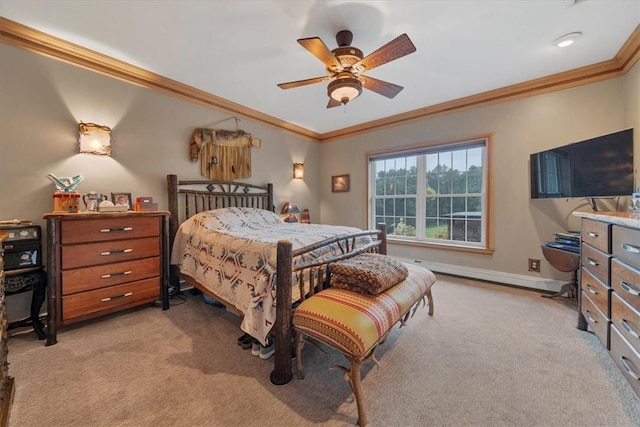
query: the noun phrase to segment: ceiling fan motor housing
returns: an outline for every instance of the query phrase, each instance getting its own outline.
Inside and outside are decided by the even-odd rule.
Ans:
[[[344,68],[350,68],[354,64],[362,60],[364,56],[361,50],[357,48],[350,46],[336,48],[331,51],[334,55],[339,61]]]

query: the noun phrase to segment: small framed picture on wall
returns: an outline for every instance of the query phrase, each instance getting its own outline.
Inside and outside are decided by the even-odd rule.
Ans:
[[[342,175],[332,176],[332,180],[331,182],[332,188],[332,192],[348,192],[350,189],[350,176],[351,175],[347,174]]]
[[[111,193],[111,198],[114,205],[119,206],[127,206],[127,210],[132,210],[133,205],[131,193]]]

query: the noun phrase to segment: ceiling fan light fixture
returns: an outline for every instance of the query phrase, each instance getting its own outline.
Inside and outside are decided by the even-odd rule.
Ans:
[[[333,99],[344,104],[348,103],[359,96],[362,91],[362,84],[358,79],[351,77],[341,77],[328,84],[328,95]]]

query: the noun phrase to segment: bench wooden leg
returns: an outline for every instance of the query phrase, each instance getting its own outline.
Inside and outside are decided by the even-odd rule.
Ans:
[[[304,343],[304,335],[301,331],[296,331],[295,343],[296,359],[296,374],[298,379],[300,380],[304,379],[304,373],[302,368],[301,353],[302,348]]]
[[[348,375],[348,380],[356,399],[358,414],[358,426],[363,427],[368,423],[364,399],[362,395],[361,374],[361,361],[355,360],[354,358],[348,357],[350,364],[350,369]]]
[[[433,302],[433,298],[431,293],[429,290],[426,294],[428,301],[428,314],[429,316],[433,316],[434,310]]]

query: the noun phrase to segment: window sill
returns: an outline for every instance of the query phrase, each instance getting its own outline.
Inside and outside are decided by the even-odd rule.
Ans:
[[[487,248],[467,246],[458,245],[447,243],[443,243],[423,242],[411,240],[404,240],[387,236],[387,244],[390,245],[411,246],[429,249],[441,250],[488,256],[492,255],[494,252],[494,248]]]

